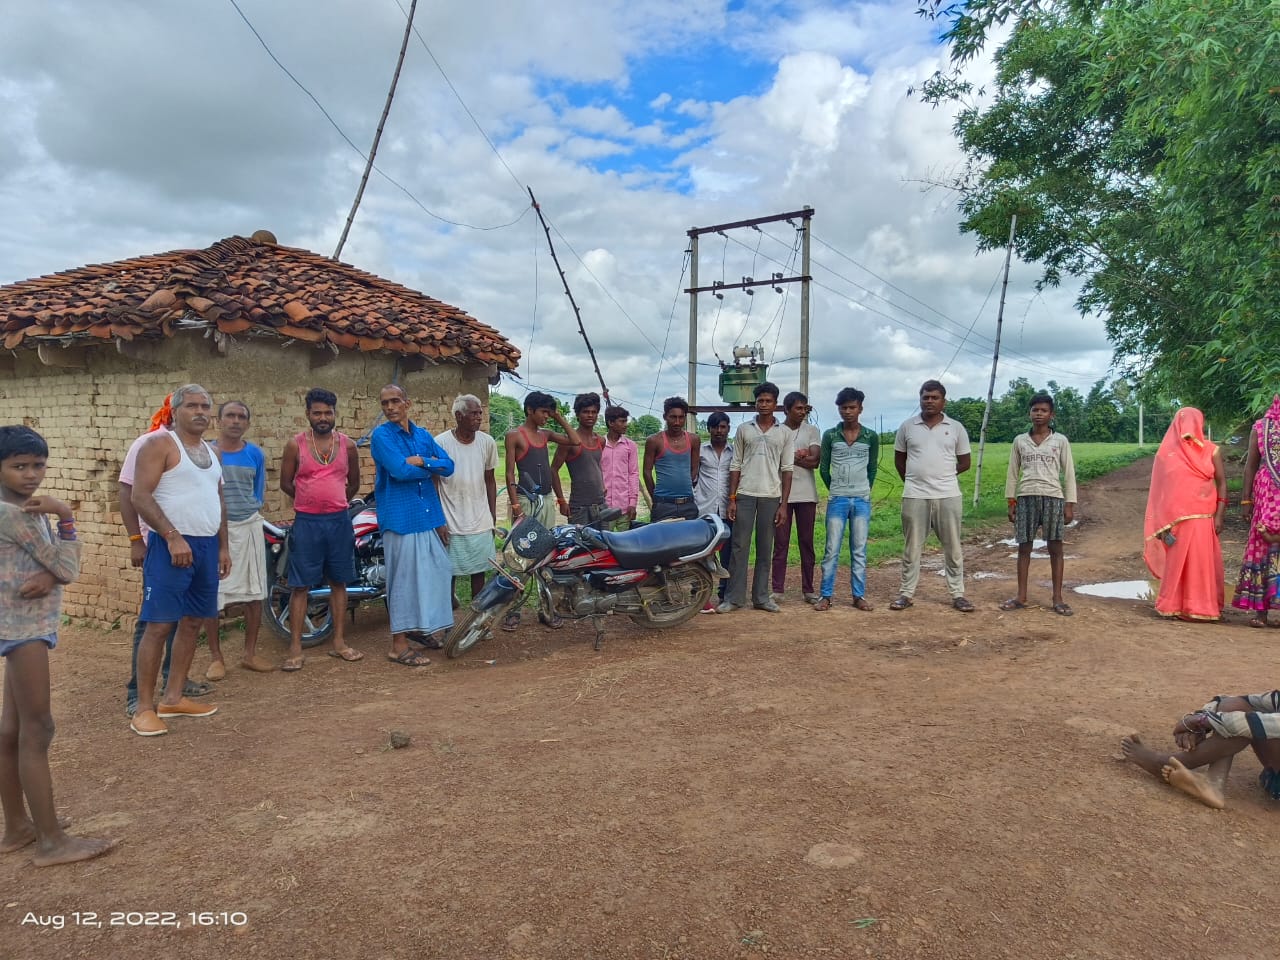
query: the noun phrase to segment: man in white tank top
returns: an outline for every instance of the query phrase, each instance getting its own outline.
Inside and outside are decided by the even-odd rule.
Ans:
[[[144,597],[140,617],[148,623],[138,650],[138,708],[131,722],[132,731],[142,736],[157,736],[169,732],[164,720],[180,717],[205,717],[217,712],[216,705],[197,703],[181,695],[194,654],[196,637],[202,620],[217,616],[218,581],[231,571],[220,463],[202,436],[211,424],[212,400],[205,388],[192,384],[178,388],[172,398],[173,430],[152,433],[138,454],[131,501],[137,512],[151,529],[144,566]],[[159,704],[155,706],[155,688],[166,636],[175,621],[179,625],[173,644],[169,676]]]

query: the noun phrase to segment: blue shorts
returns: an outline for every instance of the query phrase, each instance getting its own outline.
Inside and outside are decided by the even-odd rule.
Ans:
[[[38,642],[44,642],[50,650],[55,649],[57,642],[57,638],[56,633],[45,636],[24,639],[10,640],[0,640],[0,656],[8,656],[19,647],[29,643]]]
[[[288,561],[288,586],[311,588],[327,583],[347,584],[355,580],[354,557],[354,533],[350,516],[345,510],[326,514],[297,514],[290,533]]]
[[[211,618],[218,615],[218,582],[219,538],[215,536],[203,537],[185,536],[193,556],[193,566],[182,568],[173,566],[167,542],[157,532],[151,531],[143,567],[143,598],[139,618],[149,623],[174,623],[186,617]]]

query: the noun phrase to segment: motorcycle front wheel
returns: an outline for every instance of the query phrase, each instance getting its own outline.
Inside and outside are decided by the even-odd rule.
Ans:
[[[313,648],[329,640],[335,630],[328,598],[309,600],[302,626],[301,644],[303,648]],[[277,581],[271,585],[265,605],[267,609],[267,620],[275,632],[286,639],[290,638],[290,604],[291,590],[286,583]]]
[[[499,621],[499,617],[504,615],[512,604],[503,604],[484,610],[478,610],[468,607],[449,632],[445,642],[445,652],[448,659],[456,658],[469,650],[488,635],[493,625]]]
[[[651,629],[665,629],[688,621],[700,611],[712,595],[714,584],[711,574],[702,567],[689,564],[669,573],[670,591],[677,598],[673,601],[664,595],[646,605],[644,613],[631,615],[631,619],[639,625]]]

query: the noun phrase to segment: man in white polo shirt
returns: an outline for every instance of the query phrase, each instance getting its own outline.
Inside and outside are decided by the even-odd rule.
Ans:
[[[898,612],[911,606],[919,580],[921,550],[930,530],[936,534],[943,548],[944,570],[953,607],[960,612],[973,612],[974,606],[964,597],[962,537],[962,498],[957,476],[971,468],[970,440],[963,425],[945,415],[945,387],[938,380],[928,380],[920,388],[920,413],[906,420],[898,429],[895,440],[895,467],[904,484],[902,515],[904,542],[900,595],[888,606]]]

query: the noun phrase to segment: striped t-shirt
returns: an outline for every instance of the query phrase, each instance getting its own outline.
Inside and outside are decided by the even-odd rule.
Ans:
[[[262,450],[254,444],[247,442],[240,451],[230,452],[219,449],[223,475],[223,492],[228,521],[235,522],[246,520],[262,509],[265,496],[266,472],[265,458]]]

